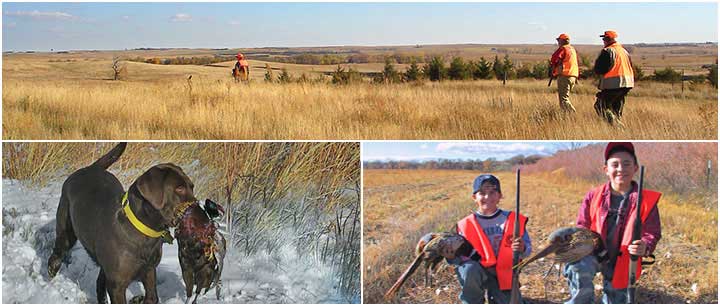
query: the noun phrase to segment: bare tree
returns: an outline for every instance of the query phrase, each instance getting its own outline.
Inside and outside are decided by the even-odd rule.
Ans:
[[[118,56],[114,56],[112,61],[113,77],[114,80],[119,80],[125,77],[127,72],[126,66],[122,63],[122,59]]]

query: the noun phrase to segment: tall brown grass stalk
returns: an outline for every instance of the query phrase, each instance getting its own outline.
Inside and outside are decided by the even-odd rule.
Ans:
[[[544,82],[525,80],[514,81],[503,87],[495,81],[468,81],[379,85],[368,84],[334,85],[323,83],[286,84],[252,83],[248,85],[230,84],[231,80],[193,77],[192,99],[188,99],[187,80],[181,79],[152,82],[54,81],[3,80],[3,118],[5,139],[717,139],[717,91],[709,86],[699,86],[693,90],[682,93],[666,84],[647,82],[630,92],[625,109],[624,129],[610,126],[597,117],[593,109],[595,87],[588,83],[579,84],[572,97],[577,114],[565,114],[559,108],[554,89],[545,87]]]

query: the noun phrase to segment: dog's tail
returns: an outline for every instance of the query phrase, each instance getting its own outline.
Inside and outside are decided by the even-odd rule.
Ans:
[[[109,168],[110,166],[118,160],[124,151],[127,145],[127,142],[121,142],[106,154],[93,163],[91,166],[98,167],[105,169]]]

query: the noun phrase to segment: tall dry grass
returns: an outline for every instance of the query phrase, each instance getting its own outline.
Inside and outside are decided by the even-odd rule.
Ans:
[[[421,235],[429,231],[446,230],[476,207],[469,198],[472,179],[479,173],[457,170],[364,170],[364,179],[364,230],[363,295],[365,303],[383,303],[382,296],[412,260],[414,245]],[[639,303],[717,303],[717,202],[717,197],[691,198],[660,190],[665,193],[659,205],[663,234],[655,253],[657,260],[655,265],[646,269],[639,283],[638,298]],[[545,243],[544,239],[555,229],[574,224],[579,206],[585,193],[596,183],[567,176],[563,168],[552,172],[540,172],[522,175],[522,213],[529,217],[528,229],[535,250]],[[397,298],[390,302],[401,303],[458,303],[459,286],[452,267],[441,265],[433,288],[422,287],[422,273],[418,273],[407,282]],[[564,278],[554,273],[547,278],[542,277],[550,265],[549,261],[539,261],[528,266],[521,274],[521,289],[525,298],[534,303],[557,303],[568,299],[567,284]],[[510,210],[514,208],[514,173],[495,173],[501,181],[504,198],[499,207]],[[596,298],[602,293],[596,289]],[[596,278],[597,285],[601,278]]]
[[[154,81],[115,82],[98,80],[62,80],[56,81],[16,80],[9,78],[3,80],[3,138],[8,139],[566,139],[717,139],[717,90],[703,84],[681,93],[679,88],[664,84],[642,82],[630,94],[625,108],[624,129],[609,126],[595,115],[593,108],[595,88],[589,83],[580,83],[571,99],[579,112],[571,115],[560,112],[554,90],[540,81],[513,81],[504,87],[496,81],[480,81],[381,85],[363,84],[340,86],[325,84],[273,84],[254,82],[247,86],[232,83],[229,78],[196,76],[190,83],[184,77]]]
[[[232,246],[247,254],[262,252],[271,256],[278,256],[282,246],[291,245],[302,257],[328,264],[334,268],[338,282],[337,289],[350,298],[360,294],[360,168],[358,143],[309,143],[130,143],[122,157],[110,169],[126,187],[152,165],[163,162],[172,162],[181,166],[195,184],[195,194],[199,199],[212,198],[226,207],[227,238]],[[41,187],[52,181],[60,180],[77,169],[88,165],[111,149],[114,143],[36,143],[4,142],[3,147],[3,179],[14,179],[31,186]]]

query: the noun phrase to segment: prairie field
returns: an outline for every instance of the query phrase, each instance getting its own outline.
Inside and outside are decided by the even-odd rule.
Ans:
[[[208,65],[157,65],[135,62],[123,62],[127,72],[122,80],[112,81],[112,52],[80,52],[65,54],[3,54],[3,139],[10,139],[360,139],[717,139],[717,90],[706,84],[685,84],[684,92],[679,85],[642,81],[630,92],[624,111],[624,128],[611,126],[598,118],[593,109],[595,86],[590,80],[582,80],[571,97],[578,113],[566,114],[559,109],[554,86],[549,88],[546,80],[511,80],[504,86],[497,80],[426,82],[395,84],[372,84],[368,82],[346,85],[330,85],[329,75],[338,65],[299,65],[251,60],[251,74],[249,83],[236,83],[231,80],[230,69],[235,62],[225,62]],[[270,64],[276,76],[283,67],[295,78],[305,74],[310,82],[280,84],[264,82],[265,64]],[[383,63],[352,64],[359,72],[369,73],[382,71]],[[174,50],[164,56],[186,55]],[[140,51],[128,52],[128,56],[137,56]],[[695,64],[684,58],[679,63]]]
[[[433,231],[450,231],[458,220],[477,209],[470,196],[472,180],[478,175],[478,171],[450,170],[366,170],[364,172],[364,197],[363,204],[364,230],[363,295],[365,303],[459,303],[458,295],[460,287],[452,267],[444,263],[440,263],[433,288],[424,287],[421,268],[407,281],[392,301],[384,301],[383,295],[413,260],[415,243],[425,233]],[[718,289],[717,260],[717,196],[681,196],[659,189],[665,193],[659,204],[663,234],[655,252],[657,259],[655,264],[645,268],[639,281],[637,303],[717,303]],[[549,172],[539,172],[522,176],[521,212],[529,218],[528,229],[535,252],[545,244],[544,238],[559,227],[574,225],[578,209],[586,192],[598,183],[569,178],[562,169]],[[543,275],[551,265],[551,261],[541,260],[530,264],[521,273],[520,279],[522,296],[530,303],[558,303],[569,299],[567,283],[556,269],[544,279]],[[504,197],[500,203],[500,209],[514,210],[515,200],[514,172],[496,173],[501,182]],[[595,279],[597,299],[601,294],[601,276]]]

